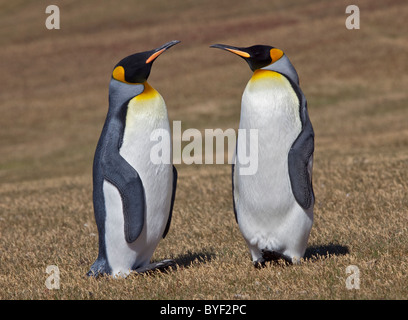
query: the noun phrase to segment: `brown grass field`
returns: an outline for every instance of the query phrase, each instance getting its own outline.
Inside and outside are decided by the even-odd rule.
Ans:
[[[102,1],[53,1],[61,10],[61,30],[48,30],[45,26],[47,2],[0,0],[0,61],[2,69],[0,103],[0,299],[170,299],[274,300],[279,299],[352,299],[408,299],[408,61],[408,2],[404,0],[336,1],[309,0],[187,1]],[[128,54],[152,49],[175,38],[183,42],[155,61],[149,81],[166,99],[170,121],[182,120],[182,129],[238,128],[241,95],[252,72],[240,58],[208,47],[216,42],[240,46],[268,44],[283,49],[297,68],[316,135],[313,180],[316,197],[315,220],[305,257],[301,264],[292,266],[274,265],[258,270],[253,267],[248,250],[234,219],[229,165],[178,165],[179,181],[170,232],[154,252],[153,261],[172,258],[177,262],[177,269],[152,275],[134,274],[125,279],[102,278],[95,280],[84,276],[97,256],[97,234],[92,205],[92,162],[95,149],[107,111],[108,85],[113,66]],[[361,21],[360,30],[347,30],[345,9],[350,3],[360,7]],[[47,265],[57,265],[60,271],[60,289],[50,290],[45,286]],[[360,272],[360,288],[348,290],[346,267],[356,265]]]

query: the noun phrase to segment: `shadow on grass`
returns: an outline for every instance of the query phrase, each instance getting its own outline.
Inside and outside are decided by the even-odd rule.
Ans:
[[[188,251],[187,253],[179,255],[179,256],[173,259],[179,267],[186,268],[190,267],[193,263],[206,263],[210,261],[216,256],[212,249],[203,249],[202,251],[198,252],[194,252]]]
[[[189,251],[185,254],[182,254],[177,257],[173,259],[167,259],[151,263],[146,266],[134,269],[132,273],[138,275],[142,274],[155,275],[158,271],[166,273],[177,269],[177,267],[183,268],[187,268],[191,267],[195,263],[205,263],[211,261],[215,257],[215,253],[211,250],[204,249],[203,251],[199,252],[193,252]]]
[[[349,253],[349,250],[347,246],[345,246],[337,244],[330,244],[332,243],[325,245],[321,245],[311,246],[307,248],[305,253],[304,258],[309,260],[314,261],[320,258],[328,258],[328,257],[333,255],[338,256],[345,255]]]

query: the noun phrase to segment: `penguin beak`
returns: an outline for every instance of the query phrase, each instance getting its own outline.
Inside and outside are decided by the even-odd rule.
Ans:
[[[233,53],[245,59],[248,58],[250,58],[252,56],[247,52],[242,49],[244,48],[240,48],[227,45],[219,44],[215,44],[210,46],[212,48],[217,48],[232,52]]]
[[[165,51],[171,47],[181,42],[178,40],[174,40],[169,42],[154,50],[153,49],[153,53],[147,58],[146,63],[147,64],[151,63],[160,55]]]

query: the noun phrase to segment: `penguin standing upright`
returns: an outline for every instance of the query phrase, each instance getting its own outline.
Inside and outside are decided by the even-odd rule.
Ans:
[[[99,251],[97,259],[89,270],[88,275],[97,277],[102,274],[109,274],[115,276],[127,276],[132,270],[141,271],[165,267],[171,264],[172,260],[149,264],[151,258],[161,238],[165,237],[169,229],[177,183],[177,171],[171,163],[153,164],[150,158],[150,151],[155,142],[151,141],[151,134],[155,129],[170,131],[168,116],[165,103],[161,95],[147,83],[152,65],[156,58],[165,51],[180,41],[174,40],[156,49],[131,55],[123,59],[114,67],[109,88],[109,107],[105,123],[95,152],[93,168],[93,198],[95,218],[99,235]]]
[[[306,98],[299,86],[299,81],[297,72],[283,51],[271,46],[259,45],[243,48],[217,44],[210,46],[229,51],[245,59],[253,72],[242,96],[241,111],[239,129],[258,129],[258,168],[256,173],[251,175],[243,175],[239,173],[244,166],[240,161],[240,154],[249,149],[241,150],[248,142],[248,134],[241,138],[239,132],[235,161],[232,167],[233,202],[236,220],[249,248],[255,267],[264,266],[266,261],[275,261],[282,259],[290,263],[297,263],[304,255],[313,221],[314,194],[312,184],[312,172],[314,145],[314,132],[308,115]]]

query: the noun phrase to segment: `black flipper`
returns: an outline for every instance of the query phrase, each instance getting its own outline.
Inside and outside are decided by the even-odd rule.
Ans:
[[[143,184],[137,172],[119,153],[120,146],[123,133],[119,130],[112,130],[110,136],[107,140],[105,147],[105,153],[102,157],[101,163],[104,178],[115,186],[118,190],[122,199],[124,218],[124,228],[125,238],[128,243],[134,242],[138,237],[143,229],[145,208],[145,198]]]
[[[311,207],[313,200],[313,191],[311,179],[309,172],[309,161],[310,161],[314,151],[314,140],[313,131],[307,128],[303,128],[303,130],[293,144],[289,152],[288,158],[289,174],[291,183],[292,191],[296,200],[301,207],[306,210]]]
[[[314,196],[311,176],[309,172],[309,165],[313,155],[314,149],[314,131],[308,115],[306,98],[298,85],[287,77],[298,97],[300,106],[300,115],[302,126],[302,130],[297,138],[292,145],[288,155],[288,163],[289,175],[293,194],[296,200],[301,207],[306,210],[313,206]]]
[[[236,209],[234,193],[234,178],[235,164],[232,164],[232,192],[233,208],[236,222],[238,223],[237,217],[237,213]]]
[[[169,216],[165,230],[164,230],[162,238],[165,238],[168,232],[170,227],[173,209],[175,199],[177,183],[178,175],[177,171],[174,165],[173,166],[173,188],[172,193],[171,204],[170,209]]]

